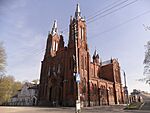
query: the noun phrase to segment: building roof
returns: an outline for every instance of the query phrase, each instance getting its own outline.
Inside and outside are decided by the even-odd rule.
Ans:
[[[32,86],[27,89],[38,89],[38,84],[37,86],[36,84]]]
[[[107,65],[112,63],[112,60],[109,60],[102,62],[102,66]]]

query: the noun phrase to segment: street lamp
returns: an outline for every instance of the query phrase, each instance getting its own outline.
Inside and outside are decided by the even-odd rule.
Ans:
[[[124,87],[124,92],[125,98],[125,102],[128,106],[129,101],[128,98],[128,89],[126,83],[126,75],[124,70],[121,71],[123,71],[124,81],[125,86]]]

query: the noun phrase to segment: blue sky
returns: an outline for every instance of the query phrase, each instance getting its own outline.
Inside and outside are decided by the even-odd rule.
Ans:
[[[143,77],[143,67],[144,54],[145,50],[144,46],[149,39],[150,41],[150,30],[145,31],[143,24],[146,26],[150,26],[150,0],[85,0],[65,0],[0,0],[0,41],[4,42],[4,46],[6,50],[7,56],[7,74],[12,75],[18,80],[22,81],[27,80],[31,81],[31,80],[39,78],[40,74],[41,63],[44,54],[46,41],[48,33],[51,29],[54,20],[56,19],[58,23],[58,30],[61,31],[67,28],[68,29],[71,14],[73,17],[77,3],[81,4],[80,5],[81,11],[83,17],[85,16],[86,20],[91,17],[96,15],[102,12],[101,10],[103,9],[107,10],[115,5],[120,3],[120,5],[97,16],[90,22],[87,21],[87,33],[88,43],[90,51],[92,57],[95,47],[100,55],[100,56],[103,61],[108,60],[112,57],[113,58],[118,58],[121,68],[126,71],[127,79],[127,83],[130,92],[134,88],[138,89],[148,91],[150,92],[149,86],[143,83],[136,80]],[[67,45],[68,39],[68,31],[63,32],[65,39]]]

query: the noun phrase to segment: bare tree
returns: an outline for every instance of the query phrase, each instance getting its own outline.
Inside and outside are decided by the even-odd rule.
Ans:
[[[4,43],[0,42],[0,75],[2,75],[4,73],[6,64],[6,55],[5,50],[3,46],[3,44]]]
[[[148,40],[147,45],[145,45],[146,50],[145,53],[144,66],[144,76],[145,76],[143,80],[147,82],[145,83],[148,83],[150,86],[150,40],[149,42]]]

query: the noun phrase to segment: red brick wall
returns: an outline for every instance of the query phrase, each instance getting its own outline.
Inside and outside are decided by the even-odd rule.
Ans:
[[[101,70],[100,75],[102,78],[113,82],[114,80],[113,66],[112,64],[107,64],[109,65],[105,65],[101,67]]]
[[[74,27],[73,27],[75,20],[71,20],[70,26],[69,39],[68,47],[64,47],[64,43],[63,38],[62,36],[56,35],[53,37],[50,35],[48,36],[46,49],[45,56],[42,62],[40,79],[39,100],[39,104],[43,105],[58,106],[56,105],[63,106],[75,106],[76,94],[76,83],[74,79],[73,72],[73,56],[75,52],[74,43],[73,36],[74,38]],[[86,26],[85,21],[79,20],[77,24],[78,32],[77,36],[78,38],[78,52],[79,72],[81,76],[80,88],[80,92],[81,104],[85,106],[89,104],[92,106],[97,105],[105,105],[117,103],[121,103],[123,99],[122,94],[122,89],[120,75],[120,71],[119,62],[118,64],[116,60],[114,60],[110,63],[106,65],[101,65],[100,63],[92,62],[90,56],[87,44],[86,33]],[[58,44],[58,50],[51,50],[52,47],[54,43],[55,40]],[[81,32],[83,32],[82,39],[81,36]],[[82,27],[83,31],[80,31]]]

